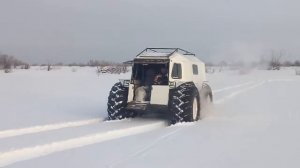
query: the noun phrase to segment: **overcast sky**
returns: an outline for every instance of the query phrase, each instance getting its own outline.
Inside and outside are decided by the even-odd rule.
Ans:
[[[224,59],[250,61],[258,59],[263,55],[267,57],[272,50],[285,50],[285,59],[300,59],[300,0],[294,0],[180,0],[57,0],[0,0],[0,52],[13,55],[30,63],[55,62],[86,62],[90,59],[100,59],[112,61],[124,61],[132,59],[138,52],[146,47],[179,47],[193,52],[200,58],[206,61],[220,61]]]

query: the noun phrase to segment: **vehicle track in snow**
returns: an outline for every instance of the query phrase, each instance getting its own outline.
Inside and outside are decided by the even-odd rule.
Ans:
[[[96,119],[91,119],[75,121],[62,122],[58,123],[49,124],[43,125],[39,125],[21,128],[12,129],[4,130],[0,130],[0,139],[7,138],[11,137],[37,133],[49,131],[62,129],[67,128],[84,126],[94,124],[96,124],[104,121],[104,119],[100,118],[94,118]],[[213,91],[214,93],[218,93],[226,91],[235,89],[240,87],[249,85],[255,82],[252,81],[232,86],[219,89]],[[247,88],[238,90],[225,97],[230,98],[240,93],[257,86],[257,84],[254,84]],[[219,99],[221,100],[216,100],[217,103],[221,101],[223,101],[223,99]],[[273,81],[277,81],[279,80],[275,80]],[[271,82],[273,82],[272,79]]]
[[[167,123],[164,121],[154,121],[144,124],[137,125],[133,124],[126,128],[122,128],[122,124],[116,129],[106,130],[102,132],[73,138],[64,140],[51,142],[46,144],[27,147],[16,149],[9,151],[0,153],[0,167],[6,166],[20,161],[32,159],[48,155],[54,153],[85,146],[103,142],[124,137],[143,133],[167,127]],[[117,122],[108,123],[110,122],[103,122],[109,125]]]
[[[262,82],[258,82],[251,85],[245,88],[243,88],[236,90],[225,96],[221,98],[214,101],[214,104],[220,104],[226,102],[226,101],[231,99],[241,94],[253,89],[258,87],[261,86],[267,82],[265,81],[260,81]]]
[[[170,129],[172,130],[163,135],[158,137],[152,141],[150,143],[146,144],[140,148],[126,156],[112,162],[106,165],[105,167],[110,168],[116,167],[126,161],[139,157],[146,155],[148,151],[154,147],[162,141],[166,140],[173,135],[176,134],[185,128],[186,128],[194,124],[195,123],[180,123],[165,129]]]
[[[44,125],[40,125],[22,128],[12,129],[0,131],[0,139],[6,138],[23,135],[30,134],[38,133],[43,132],[49,131],[62,129],[67,128],[76,127],[94,124],[100,123],[103,119],[98,118],[96,119],[92,119],[76,121],[65,122],[50,124]]]
[[[132,126],[123,129],[122,121],[116,121],[102,122],[101,123],[102,119],[89,119],[91,120],[86,120],[69,122],[52,124],[43,125],[24,128],[15,129],[0,131],[0,139],[31,134],[39,135],[39,133],[50,132],[56,130],[63,130],[68,128],[72,128],[76,129],[84,126],[93,125],[99,123],[100,125],[104,123],[112,126],[115,122],[120,124],[114,129],[108,129],[100,133],[96,133],[63,140],[55,141],[49,143],[20,148],[0,153],[0,167],[9,165],[20,161],[32,159],[48,155],[54,153],[72,149],[94,144],[125,137],[139,134],[167,127],[167,123],[165,121],[159,120],[144,124],[132,124]],[[132,153],[127,157],[110,164],[109,167],[112,167],[119,164],[123,162],[134,158],[141,154],[146,155],[147,151],[158,144],[162,141],[166,140],[170,137],[190,127],[182,127],[179,125],[166,134],[158,137],[152,142],[143,146],[136,151]],[[264,81],[256,83],[252,82],[244,83],[221,89],[217,89],[217,93],[225,91],[233,90],[241,87],[248,86],[234,91],[222,98],[215,101],[215,104],[219,104],[231,99],[243,93],[260,86],[266,82]],[[133,122],[136,120],[132,120]]]
[[[214,91],[218,93],[223,92],[229,90],[230,90],[241,87],[246,86],[245,88],[238,89],[225,96],[214,101],[214,104],[221,104],[243,93],[256,88],[263,85],[263,84],[273,82],[293,82],[296,80],[290,79],[270,79],[261,81],[253,82],[248,82],[243,84],[237,85],[231,87],[227,87],[223,89],[219,89],[216,91]],[[250,85],[248,86],[246,85]]]
[[[162,142],[167,140],[172,136],[181,132],[190,127],[188,126],[192,126],[197,123],[180,123],[173,126],[171,127],[176,129],[173,129],[169,132],[166,134],[160,136],[150,143],[146,144],[134,152],[131,153],[123,158],[122,158],[111,163],[106,165],[106,167],[110,168],[117,167],[117,166],[122,164],[122,163],[135,158],[138,157],[142,157],[146,155],[147,155],[148,151],[154,147]],[[248,87],[236,90],[230,94],[220,99],[216,99],[217,104],[222,103],[250,90],[258,87],[264,84],[267,81],[256,82],[247,82],[245,83],[219,89],[214,92],[218,92],[218,93],[226,91],[231,90],[245,86],[249,86]]]
[[[255,83],[254,81],[249,81],[251,82],[247,82],[231,86],[222,88],[220,89],[213,90],[213,94],[215,94],[226,91],[234,89],[245,86]]]

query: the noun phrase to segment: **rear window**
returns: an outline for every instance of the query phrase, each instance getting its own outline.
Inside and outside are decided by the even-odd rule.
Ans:
[[[192,66],[193,70],[193,74],[196,75],[198,75],[198,66],[194,64]]]
[[[182,71],[181,64],[175,63],[174,63],[172,71],[172,78],[175,79],[181,79],[182,77]]]

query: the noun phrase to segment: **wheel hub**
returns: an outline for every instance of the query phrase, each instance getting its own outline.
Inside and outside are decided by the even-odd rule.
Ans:
[[[197,98],[195,97],[193,101],[193,120],[195,121],[197,117],[198,113],[198,107]]]

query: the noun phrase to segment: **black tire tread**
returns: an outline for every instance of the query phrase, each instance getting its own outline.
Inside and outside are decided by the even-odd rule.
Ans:
[[[171,123],[174,124],[180,122],[192,122],[193,120],[193,101],[196,95],[199,101],[199,96],[198,91],[195,85],[191,82],[187,82],[187,83],[182,84],[176,88],[171,91],[170,98],[169,108],[171,120]],[[196,120],[199,119],[199,113],[198,111],[198,116]],[[201,110],[198,108],[199,112]],[[199,103],[198,107],[200,107]]]
[[[112,87],[110,92],[109,94],[107,106],[108,118],[108,120],[120,120],[126,118],[131,118],[136,116],[136,113],[125,109],[127,105],[128,93],[128,88],[124,87],[121,82],[118,82]]]

